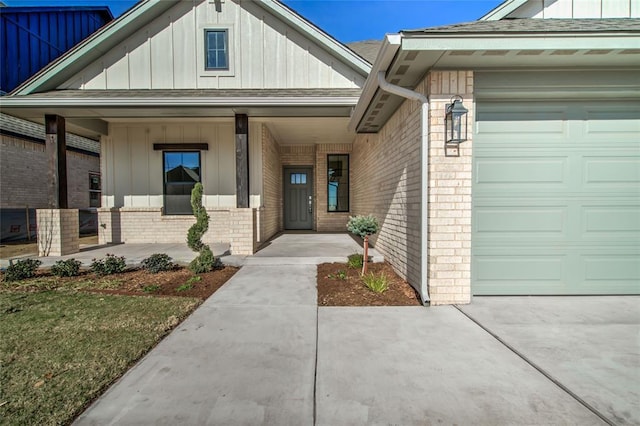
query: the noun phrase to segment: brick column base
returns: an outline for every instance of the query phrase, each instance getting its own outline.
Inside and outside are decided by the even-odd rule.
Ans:
[[[42,257],[47,256],[62,256],[79,252],[79,214],[77,209],[37,209],[36,214],[38,242],[38,255]]]
[[[251,255],[255,253],[257,238],[257,218],[256,209],[247,208],[230,209],[230,225],[229,229],[230,243],[230,250],[233,255]]]

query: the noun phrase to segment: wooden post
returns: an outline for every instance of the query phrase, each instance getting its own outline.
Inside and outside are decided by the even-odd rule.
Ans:
[[[364,238],[363,249],[363,264],[362,275],[366,274],[368,270],[368,243],[369,237],[367,234]]]
[[[248,116],[245,114],[235,114],[235,121],[236,147],[236,186],[237,208],[249,208],[249,165]]]
[[[46,143],[46,151],[48,162],[48,178],[49,182],[48,201],[49,208],[56,208],[68,209],[67,190],[66,146],[66,138],[65,119],[57,115],[45,115]]]

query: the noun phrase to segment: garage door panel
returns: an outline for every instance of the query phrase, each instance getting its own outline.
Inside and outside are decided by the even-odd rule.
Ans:
[[[544,206],[536,207],[526,206],[522,207],[512,206],[503,206],[499,208],[478,206],[474,226],[479,239],[486,238],[495,238],[498,233],[503,238],[520,238],[524,237],[543,238],[553,237],[560,238],[565,238],[568,211],[568,206]]]
[[[585,240],[594,238],[603,239],[614,239],[617,241],[629,240],[636,241],[640,240],[640,205],[624,205],[609,204],[605,205],[584,205],[583,210],[583,236]]]
[[[639,191],[640,179],[640,155],[636,156],[629,156],[627,152],[627,155],[613,156],[583,156],[582,161],[585,179],[585,185],[595,188],[605,188],[610,189],[621,188],[635,190]]]
[[[640,294],[640,114],[640,103],[587,101],[577,102],[483,102],[479,98],[476,107],[477,130],[473,140],[472,293],[480,294]]]

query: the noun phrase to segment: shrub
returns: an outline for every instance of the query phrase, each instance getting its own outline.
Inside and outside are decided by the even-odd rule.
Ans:
[[[6,270],[4,276],[4,281],[16,281],[24,279],[33,277],[38,268],[41,264],[41,261],[36,259],[22,259],[10,264]]]
[[[93,259],[91,266],[91,270],[98,275],[109,275],[124,272],[126,268],[125,257],[121,256],[119,257],[111,254],[107,254],[105,258],[99,260]]]
[[[361,268],[363,265],[363,255],[361,254],[353,254],[348,256],[348,261],[347,263],[348,267],[355,269]]]
[[[182,292],[186,291],[191,290],[193,286],[189,283],[185,283],[177,287],[176,290],[178,292]]]
[[[362,279],[366,287],[372,291],[376,293],[382,293],[388,289],[388,277],[383,273],[379,275],[375,275],[373,272],[367,275],[363,275]]]
[[[189,228],[187,236],[187,244],[193,251],[200,252],[205,245],[202,243],[201,239],[208,229],[209,216],[206,211],[206,210],[202,204],[203,188],[202,183],[198,182],[194,186],[191,195],[191,204],[193,213],[196,219],[196,223]]]
[[[142,288],[145,293],[152,293],[157,291],[160,290],[161,287],[158,285],[148,285]]]
[[[379,225],[376,218],[372,214],[367,216],[358,216],[350,217],[347,225],[347,229],[351,232],[363,238],[369,235],[377,233],[379,229]]]
[[[57,261],[51,268],[51,273],[56,276],[61,277],[73,277],[79,275],[80,271],[81,262],[75,259],[71,258],[71,259]]]
[[[215,269],[220,269],[222,266],[220,259],[215,257],[208,246],[204,245],[198,256],[190,263],[189,268],[192,272],[196,274],[209,272]]]
[[[166,254],[162,253],[155,253],[144,259],[141,263],[142,268],[149,271],[151,273],[159,273],[159,272],[172,270],[176,265],[172,262],[172,258]]]

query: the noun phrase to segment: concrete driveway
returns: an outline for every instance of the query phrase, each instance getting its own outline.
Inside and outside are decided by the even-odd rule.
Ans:
[[[316,263],[334,256],[345,256],[358,249],[347,235],[282,235],[256,255],[245,259],[244,267],[77,419],[77,425],[206,424],[219,425],[429,425],[433,424],[514,425],[562,424],[567,425],[640,424],[640,297],[477,297],[468,306],[343,308],[316,306]]]
[[[627,425],[640,425],[640,296],[593,296],[589,297],[475,297],[472,304],[461,307],[464,313],[527,360],[563,390],[613,424]]]

